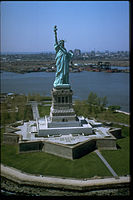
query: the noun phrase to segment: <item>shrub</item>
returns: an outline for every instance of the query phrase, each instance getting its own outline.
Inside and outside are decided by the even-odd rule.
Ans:
[[[109,106],[108,109],[113,112],[115,112],[115,110],[120,110],[121,107],[118,105],[111,105],[113,106]]]

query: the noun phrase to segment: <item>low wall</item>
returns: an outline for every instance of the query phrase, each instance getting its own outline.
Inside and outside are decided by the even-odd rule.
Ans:
[[[13,133],[4,133],[3,136],[3,143],[10,144],[17,144],[19,141],[19,137],[21,137],[17,134]]]
[[[60,143],[55,143],[47,141],[45,141],[44,144],[44,148],[41,150],[47,153],[49,153],[62,157],[70,159],[73,159],[72,148],[72,147],[67,146],[69,145],[58,144]]]
[[[116,139],[114,138],[103,138],[101,139],[97,139],[96,142],[96,147],[99,149],[112,150],[116,150],[117,149],[116,144]]]
[[[48,123],[48,128],[52,128],[65,127],[79,127],[77,128],[81,127],[81,124],[77,121],[70,121],[68,122],[52,122]]]
[[[94,140],[90,140],[86,141],[86,142],[75,145],[72,150],[73,155],[73,159],[79,158],[91,152],[96,149],[96,141]]]
[[[48,153],[61,157],[73,160],[74,159],[79,158],[87,154],[88,153],[93,151],[96,147],[96,141],[94,140],[89,140],[82,143],[76,144],[72,146],[70,145],[66,145],[58,143],[56,143],[48,141],[30,141],[20,142],[19,145],[19,153],[30,152],[34,152],[40,151]]]
[[[48,153],[61,157],[63,157],[69,159],[76,159],[81,157],[93,151],[97,148],[98,149],[112,150],[116,150],[116,140],[112,135],[112,138],[93,139],[90,139],[84,142],[79,143],[74,145],[69,145],[58,143],[53,142],[49,141],[30,141],[20,142],[19,145],[19,153],[28,152],[38,151],[42,151]]]
[[[24,142],[19,143],[19,153],[28,152],[38,151],[42,151],[42,150],[44,143],[43,145],[42,141],[27,141],[29,142],[26,141]]]
[[[40,129],[39,132],[39,138],[40,136],[55,135],[61,135],[59,134],[63,135],[74,134],[76,133],[77,134],[85,133],[86,134],[91,134],[92,132],[92,128],[90,127],[69,127],[71,128],[67,127],[67,128],[65,127],[63,128],[56,128]]]
[[[120,139],[122,137],[121,132],[121,128],[111,128],[109,131],[115,138]]]
[[[96,141],[94,140],[90,140],[86,141],[82,143],[76,144],[72,146],[56,143],[48,141],[46,141],[44,142],[44,146],[42,150],[42,151],[56,155],[62,157],[70,159],[74,159],[79,158],[85,155],[90,152],[92,152],[95,148],[96,150]]]
[[[109,188],[116,188],[127,185],[129,186],[130,181],[130,177],[119,177],[119,179],[112,178],[98,179],[84,179],[86,180],[80,179],[74,179],[68,178],[68,179],[53,177],[39,176],[28,174],[26,173],[11,167],[6,167],[8,166],[1,165],[1,176],[13,181],[21,185],[32,186],[36,187],[53,188],[73,190],[89,191],[93,189],[93,190],[98,189]]]
[[[5,128],[5,132],[8,133],[13,133],[20,130],[19,128],[14,127],[10,126],[6,126]]]

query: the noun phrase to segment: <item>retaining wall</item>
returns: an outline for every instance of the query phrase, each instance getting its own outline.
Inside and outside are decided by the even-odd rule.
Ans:
[[[93,151],[97,148],[99,149],[116,150],[116,142],[115,138],[105,138],[103,139],[90,139],[84,142],[79,143],[74,145],[69,145],[58,143],[53,142],[49,141],[30,141],[20,142],[19,145],[19,151],[20,153],[25,152],[41,151],[69,159],[74,159],[79,158]]]
[[[117,149],[116,144],[116,139],[114,138],[103,138],[101,139],[97,139],[96,142],[96,147],[99,149],[112,150],[116,150]]]
[[[84,179],[86,180],[80,179],[74,179],[68,178],[68,179],[53,177],[47,177],[31,175],[11,167],[6,167],[8,166],[1,165],[1,176],[18,183],[18,184],[23,185],[30,185],[36,187],[42,187],[64,189],[75,190],[88,191],[96,189],[111,188],[117,188],[122,186],[129,185],[130,181],[130,177],[119,177],[119,179],[112,178],[100,179]]]
[[[61,135],[59,134],[63,135],[74,134],[76,133],[77,134],[85,133],[86,134],[91,134],[92,132],[92,127],[67,127],[67,128],[65,127],[63,128],[56,128],[40,129],[39,132],[39,137],[43,136],[52,135]]]
[[[10,144],[16,144],[20,141],[19,140],[20,135],[13,133],[4,133],[3,136],[3,143]]]
[[[91,152],[96,148],[96,144],[95,140],[89,140],[72,146],[70,145],[66,145],[52,142],[48,141],[45,141],[44,144],[43,151],[49,153],[62,157],[70,159],[74,159],[79,158],[85,155],[90,152]]]
[[[94,140],[89,140],[87,141],[86,141],[82,143],[75,145],[74,146],[72,150],[73,158],[74,159],[79,158],[91,152],[96,149],[96,141]]]
[[[118,139],[120,139],[122,137],[121,132],[121,128],[111,128],[109,131],[112,135]]]
[[[5,128],[5,132],[8,133],[13,133],[20,130],[19,128],[14,127],[10,126],[6,126]]]
[[[37,152],[38,151],[42,151],[43,145],[45,145],[41,142],[43,141],[30,141],[26,142],[27,141],[19,143],[19,153],[27,152],[31,152],[36,151]]]
[[[50,141],[46,141],[45,140],[44,145],[43,151],[49,153],[62,157],[70,159],[73,159],[72,147],[70,147],[70,146],[57,143],[49,142]]]
[[[63,157],[69,159],[74,159],[79,158],[87,154],[88,153],[93,151],[96,147],[96,141],[94,140],[89,140],[82,143],[76,144],[72,146],[70,145],[66,145],[58,143],[56,143],[48,141],[30,141],[20,142],[19,145],[19,153],[30,152],[34,152],[41,151],[52,154],[58,156]]]

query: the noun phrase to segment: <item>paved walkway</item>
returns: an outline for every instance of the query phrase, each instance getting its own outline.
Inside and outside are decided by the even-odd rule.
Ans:
[[[37,102],[33,102],[31,103],[33,114],[33,119],[35,119],[35,120],[39,118],[40,118],[38,109],[38,105]]]
[[[115,178],[120,178],[118,176],[109,164],[101,154],[99,151],[100,150],[95,150],[96,153],[106,166]]]
[[[2,163],[1,165],[1,176],[19,183],[20,184],[25,184],[37,186],[48,187],[63,188],[70,189],[74,189],[79,190],[93,188],[98,188],[102,187],[106,188],[112,186],[110,185],[114,185],[116,186],[120,184],[129,184],[130,182],[130,178],[129,176],[125,177],[119,177],[119,179],[112,178],[100,179],[75,179],[67,178],[69,179],[64,178],[48,177],[40,175],[40,176],[28,174],[14,168],[5,166]]]
[[[125,114],[130,115],[130,113],[124,111],[118,110],[114,110],[117,112]]]

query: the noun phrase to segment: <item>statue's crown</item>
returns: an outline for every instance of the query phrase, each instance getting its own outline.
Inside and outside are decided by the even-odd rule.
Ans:
[[[64,43],[66,41],[62,40],[59,40],[59,43]]]

